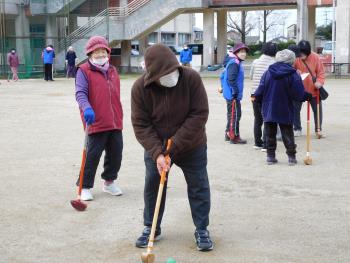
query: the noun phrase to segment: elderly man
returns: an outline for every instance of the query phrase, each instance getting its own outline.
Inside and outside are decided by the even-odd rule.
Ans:
[[[196,228],[195,239],[198,250],[203,251],[212,250],[213,246],[207,227],[209,223],[210,199],[210,190],[207,171],[207,142],[205,127],[208,117],[208,101],[206,92],[200,77],[195,71],[190,68],[180,66],[175,56],[169,48],[162,44],[157,44],[148,48],[145,54],[145,66],[146,72],[133,84],[131,100],[131,117],[136,138],[145,150],[144,157],[146,173],[144,192],[144,223],[145,227],[141,235],[136,242],[137,247],[146,247],[148,243],[160,180],[160,175],[163,170],[169,171],[171,163],[181,167],[187,183],[188,196],[194,223]],[[165,205],[166,185],[165,186],[156,231],[156,240],[160,239],[161,229],[161,223]],[[165,151],[165,143],[169,138],[173,141],[170,151]],[[171,161],[167,162],[165,156],[169,154]]]

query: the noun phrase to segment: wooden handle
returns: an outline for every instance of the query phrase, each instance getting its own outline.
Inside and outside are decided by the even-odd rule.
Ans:
[[[147,253],[151,253],[152,249],[153,249],[154,239],[159,213],[162,197],[164,186],[165,181],[166,177],[166,171],[162,171],[160,183],[159,187],[158,192],[156,203],[155,210],[153,218],[151,231],[148,244]],[[167,146],[166,150],[169,151],[171,147],[172,143],[171,139],[170,138],[167,142]],[[169,158],[169,155],[167,155],[166,158]]]
[[[310,150],[310,102],[307,102],[307,151],[309,154]]]

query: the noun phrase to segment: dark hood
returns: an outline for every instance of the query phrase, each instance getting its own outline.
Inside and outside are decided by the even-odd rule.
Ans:
[[[146,86],[157,80],[161,77],[168,74],[176,69],[181,67],[175,55],[170,48],[165,45],[161,44],[154,44],[146,50],[145,55],[145,62],[146,72],[144,78],[144,86]]]
[[[276,79],[280,79],[293,74],[297,71],[290,65],[282,62],[278,62],[271,65],[268,70],[273,78]]]

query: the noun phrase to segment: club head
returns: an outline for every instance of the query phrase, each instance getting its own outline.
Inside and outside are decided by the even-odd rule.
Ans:
[[[88,205],[84,203],[79,199],[75,199],[77,200],[71,200],[70,202],[73,208],[77,210],[78,211],[82,211],[86,210],[87,206]]]
[[[317,139],[321,139],[322,137],[322,135],[318,133],[317,133],[316,137]]]
[[[149,253],[146,252],[142,253],[141,257],[142,263],[155,263],[155,255],[153,253]]]
[[[309,157],[308,157],[304,159],[304,164],[307,165],[312,165],[312,159]]]

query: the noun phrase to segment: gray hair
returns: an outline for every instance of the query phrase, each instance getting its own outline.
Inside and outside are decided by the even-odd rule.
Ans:
[[[293,65],[295,61],[296,57],[294,52],[290,50],[286,49],[283,50],[278,52],[277,51],[276,58],[276,62],[280,62],[285,63],[291,65]]]

